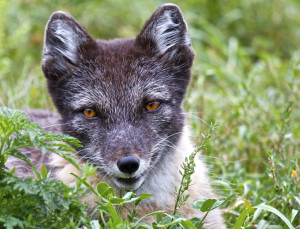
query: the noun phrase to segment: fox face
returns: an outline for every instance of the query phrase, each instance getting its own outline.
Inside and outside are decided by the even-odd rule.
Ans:
[[[97,167],[99,173],[109,178],[117,187],[133,190],[138,189],[152,173],[155,173],[160,164],[171,158],[175,150],[184,125],[184,114],[181,106],[190,78],[190,70],[194,56],[186,24],[179,8],[172,4],[165,4],[158,8],[146,23],[135,39],[118,39],[107,41],[93,39],[69,14],[62,12],[57,12],[52,15],[46,27],[43,54],[42,69],[47,80],[48,88],[54,103],[61,116],[63,132],[79,139],[84,147],[79,149],[77,154],[80,159],[87,161]]]

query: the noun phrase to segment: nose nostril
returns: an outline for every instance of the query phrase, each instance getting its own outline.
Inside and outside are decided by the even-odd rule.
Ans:
[[[117,161],[117,165],[120,171],[126,173],[130,174],[133,173],[138,170],[140,163],[139,159],[137,157],[133,156],[128,156],[120,158],[118,162]]]

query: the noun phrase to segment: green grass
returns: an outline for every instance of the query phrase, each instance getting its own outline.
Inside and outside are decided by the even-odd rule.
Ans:
[[[255,214],[251,207],[264,203],[278,209],[290,222],[294,213],[300,209],[300,70],[300,2],[296,0],[240,0],[236,1],[206,0],[173,1],[180,6],[188,24],[196,56],[193,68],[193,79],[184,105],[189,115],[189,121],[194,133],[195,140],[199,145],[202,141],[201,133],[206,133],[209,127],[205,124],[216,120],[221,123],[216,136],[210,141],[204,154],[211,171],[214,185],[221,195],[225,197],[235,194],[237,198],[224,209],[227,224],[230,228],[236,223],[239,216],[245,215],[245,227],[271,228],[272,224],[279,228],[287,228],[285,222],[272,211],[257,210]],[[25,108],[29,107],[55,110],[46,91],[46,81],[43,76],[40,67],[44,27],[51,13],[56,10],[64,10],[70,13],[96,38],[110,39],[117,37],[134,37],[139,31],[144,22],[163,1],[140,1],[136,0],[126,1],[121,0],[109,1],[46,0],[42,1],[32,0],[0,0],[0,106],[7,106],[13,108]],[[299,211],[291,223],[295,227],[300,224]],[[244,214],[244,209],[250,209]]]

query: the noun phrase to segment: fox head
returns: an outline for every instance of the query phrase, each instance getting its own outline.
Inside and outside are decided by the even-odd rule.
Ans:
[[[63,132],[79,139],[83,146],[77,154],[81,159],[86,160],[98,168],[98,172],[110,178],[117,187],[128,189],[136,189],[141,186],[147,177],[156,172],[160,164],[172,157],[184,126],[184,115],[181,106],[190,78],[190,71],[194,56],[186,24],[179,8],[172,4],[166,4],[159,7],[145,24],[135,39],[95,40],[68,14],[64,12],[55,12],[49,20],[45,30],[42,69],[47,80],[49,91],[62,119]]]

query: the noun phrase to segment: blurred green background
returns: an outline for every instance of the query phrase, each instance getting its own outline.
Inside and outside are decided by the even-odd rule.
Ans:
[[[232,225],[241,210],[249,205],[244,203],[258,204],[264,202],[274,206],[288,217],[293,209],[300,209],[299,179],[300,137],[300,0],[187,0],[172,2],[180,6],[187,22],[196,56],[193,68],[193,79],[184,105],[188,114],[190,124],[194,132],[195,143],[201,142],[201,133],[206,133],[208,128],[206,122],[219,121],[221,125],[216,136],[204,152],[205,158],[210,167],[215,186],[219,191],[220,195],[227,196],[232,193],[238,193],[237,201],[225,209],[228,225]],[[70,13],[79,23],[85,27],[94,38],[111,39],[118,37],[135,37],[145,22],[163,1],[155,0],[147,1],[131,0],[99,1],[59,0],[0,0],[0,106],[7,106],[13,108],[37,108],[55,110],[47,93],[46,83],[40,68],[44,28],[52,12],[62,10]],[[265,223],[269,225],[284,225],[275,215],[264,213],[255,223]],[[294,220],[295,225],[300,224],[299,213]],[[254,219],[250,216],[249,222]]]

